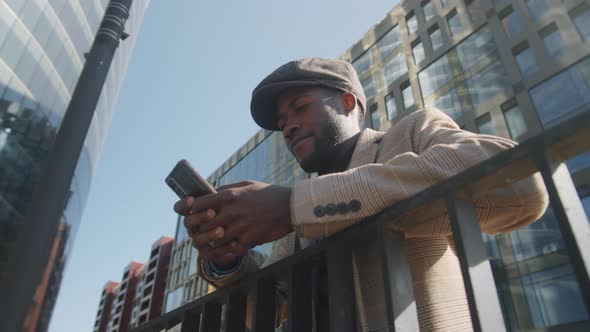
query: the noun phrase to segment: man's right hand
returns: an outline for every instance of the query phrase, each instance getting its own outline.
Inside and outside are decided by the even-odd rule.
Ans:
[[[237,246],[237,241],[232,241],[227,244],[217,247],[212,247],[209,243],[213,243],[224,236],[224,227],[219,227],[206,231],[200,232],[200,226],[211,222],[216,217],[216,212],[212,209],[197,211],[193,211],[193,207],[194,197],[187,197],[178,201],[174,206],[175,212],[184,216],[184,224],[188,233],[192,240],[193,246],[198,249],[200,258],[206,261],[210,261],[220,268],[229,268],[234,267],[237,263],[238,259],[234,252]]]

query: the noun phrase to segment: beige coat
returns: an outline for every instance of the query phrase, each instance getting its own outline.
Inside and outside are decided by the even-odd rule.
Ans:
[[[366,129],[361,133],[347,171],[300,181],[294,187],[292,193],[292,222],[297,233],[304,239],[316,239],[330,235],[389,207],[500,152],[515,146],[515,142],[500,137],[476,134],[462,130],[445,114],[435,109],[430,108],[409,114],[385,133]],[[418,209],[395,221],[395,227],[405,233],[420,327],[420,331],[472,331],[470,317],[458,259],[453,249],[450,227],[442,199],[427,207]],[[538,219],[546,211],[547,197],[540,175],[536,175],[497,189],[475,188],[470,195],[476,207],[482,231],[491,234],[510,231],[525,226]],[[365,250],[356,250],[353,255],[353,267],[358,325],[360,331],[388,331],[383,295],[383,281],[378,278],[380,267],[372,253]],[[249,256],[232,275],[216,276],[199,260],[199,270],[202,277],[219,288],[259,268]],[[264,267],[292,254],[295,246],[295,232],[278,241]],[[348,202],[353,200],[360,201],[360,209],[355,212],[339,213],[317,217],[314,211],[315,207]],[[497,183],[505,183],[500,171]]]

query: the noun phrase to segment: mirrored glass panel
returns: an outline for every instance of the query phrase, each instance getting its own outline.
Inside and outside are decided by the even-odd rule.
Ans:
[[[479,133],[484,134],[492,135],[496,135],[496,131],[492,121],[489,113],[487,113],[477,119],[476,120],[476,124],[478,128]]]
[[[394,119],[397,115],[397,107],[395,101],[395,99],[393,93],[391,93],[385,96],[385,102],[387,117],[388,121]]]
[[[408,82],[403,89],[402,87],[402,98],[403,100],[404,108],[407,109],[413,106],[415,102],[411,86]]]
[[[359,76],[361,76],[367,72],[371,67],[373,64],[371,54],[371,48],[364,53],[356,60],[353,62],[353,66],[357,72]]]
[[[503,111],[504,116],[511,138],[517,140],[523,135],[527,132],[527,126],[525,120],[521,111],[517,104],[514,104]]]
[[[537,63],[536,58],[532,49],[527,46],[527,47],[515,53],[515,57],[521,72],[524,77],[528,77],[538,71],[538,67]]]
[[[415,64],[419,64],[421,62],[425,59],[425,53],[424,48],[420,40],[419,40],[412,46],[412,50]]]
[[[454,37],[460,34],[463,30],[463,26],[461,20],[459,16],[455,11],[449,16],[447,21],[448,21],[449,30],[452,36]]]
[[[443,47],[444,43],[443,36],[441,30],[437,27],[434,28],[434,29],[430,31],[430,38],[432,47],[434,52],[438,51],[439,49]]]
[[[406,18],[406,23],[408,31],[408,32],[410,35],[416,33],[418,29],[418,23],[416,17],[412,11]]]
[[[393,57],[389,62],[385,64],[383,68],[383,72],[384,82],[386,87],[393,83],[396,80],[403,75],[407,73],[408,69],[406,61],[405,53],[400,53]]]
[[[590,103],[590,59],[587,59],[579,64],[547,80],[531,90],[530,95],[535,107],[543,125],[547,126],[568,115],[575,114],[577,110]]]
[[[383,60],[390,54],[394,52],[401,44],[400,29],[398,24],[390,30],[377,42],[377,46],[379,50],[380,58]]]
[[[548,4],[547,6],[546,0],[527,0],[526,3],[528,10],[529,14],[534,20],[539,21],[544,15],[548,13],[549,9]]]

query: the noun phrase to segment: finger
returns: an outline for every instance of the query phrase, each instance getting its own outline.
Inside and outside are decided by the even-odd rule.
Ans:
[[[184,224],[187,229],[191,229],[198,228],[205,224],[209,223],[215,219],[216,213],[213,209],[210,209],[199,212],[197,212],[184,218]],[[213,229],[210,228],[206,230]],[[203,230],[203,228],[200,229]]]
[[[222,191],[230,189],[235,188],[243,187],[249,185],[253,183],[252,181],[241,181],[239,182],[234,183],[226,185],[225,185],[218,187],[217,191]]]
[[[243,221],[238,220],[232,223],[227,224],[224,228],[224,235],[214,242],[218,245],[224,245],[230,243],[230,242],[240,238],[243,233],[245,226]]]
[[[211,218],[204,222],[200,226],[202,231],[208,231],[215,228],[220,227],[224,227],[229,224],[239,220],[239,216],[231,212],[231,208],[225,208],[227,209],[222,209],[219,213],[215,213],[214,218]]]
[[[209,244],[210,242],[215,241],[223,237],[224,233],[224,229],[221,227],[219,227],[215,229],[207,232],[198,232],[193,238],[195,246],[200,249],[200,247],[202,247]]]
[[[228,191],[223,191],[225,192],[221,192],[210,194],[205,195],[195,198],[192,207],[193,212],[207,209],[220,210],[222,206],[228,203],[233,200],[235,196],[232,192]]]
[[[194,199],[194,198],[189,196],[177,201],[174,205],[174,211],[179,214],[182,215],[187,215],[189,210],[190,212]]]

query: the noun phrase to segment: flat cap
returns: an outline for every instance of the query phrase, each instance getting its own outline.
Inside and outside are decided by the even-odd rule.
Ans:
[[[354,94],[362,108],[363,113],[366,109],[366,99],[363,88],[354,67],[346,61],[335,59],[313,58],[306,58],[286,63],[274,71],[259,83],[257,87],[253,90],[251,104],[251,113],[254,120],[261,128],[278,131],[276,116],[277,110],[277,99],[280,93],[291,87],[310,86],[322,86]]]

